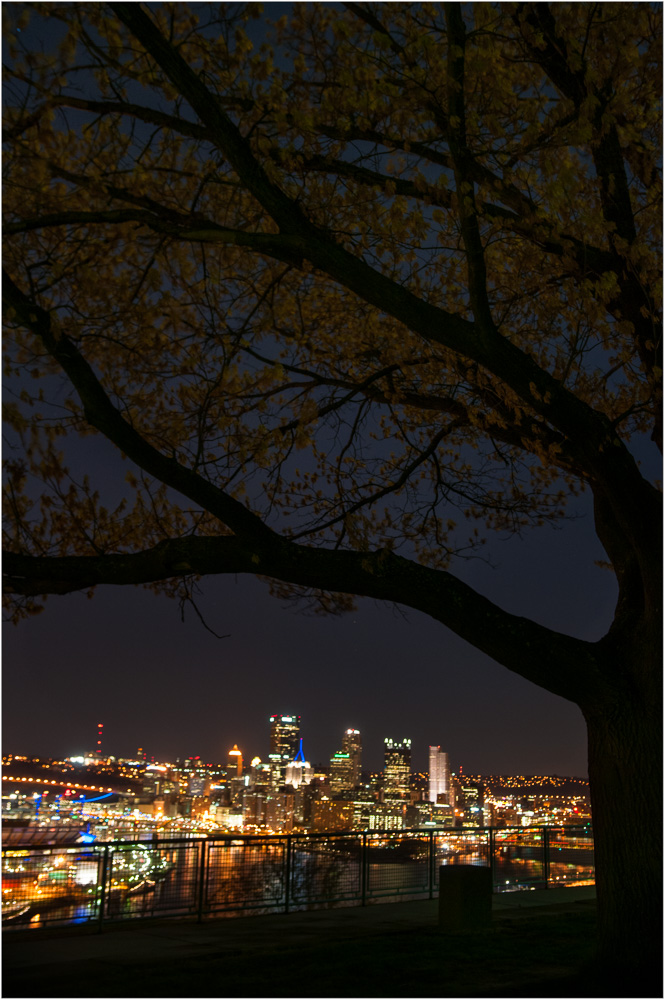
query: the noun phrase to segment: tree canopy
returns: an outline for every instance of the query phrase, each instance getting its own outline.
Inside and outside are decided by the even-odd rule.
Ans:
[[[216,539],[221,563],[251,548],[285,539],[330,550],[401,552],[434,569],[481,544],[484,527],[517,530],[561,515],[568,492],[598,484],[621,524],[650,493],[627,449],[635,431],[659,433],[658,300],[658,17],[649,5],[568,5],[553,15],[546,6],[473,5],[472,10],[423,5],[298,5],[273,26],[274,44],[251,45],[251,9],[163,4],[155,8],[22,4],[23,32],[14,34],[5,134],[5,301],[10,311],[6,370],[53,377],[7,400],[6,415],[25,442],[25,457],[9,460],[9,550],[17,555],[88,557],[89,570],[60,563],[49,582],[14,582],[11,589],[29,596],[102,582],[112,554],[144,552],[168,540]],[[110,510],[94,483],[69,476],[62,437],[103,433],[130,459],[125,497]],[[63,22],[59,45],[20,50],[29,16]],[[163,564],[129,576],[174,580]],[[184,547],[175,560],[197,572]],[[253,550],[247,568],[264,569]],[[38,501],[28,483],[40,481]]]

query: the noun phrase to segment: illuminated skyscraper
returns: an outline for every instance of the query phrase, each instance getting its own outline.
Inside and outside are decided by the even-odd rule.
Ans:
[[[361,733],[356,729],[351,728],[346,730],[343,736],[342,747],[342,751],[349,754],[351,765],[351,779],[352,787],[356,787],[360,785],[361,781],[361,766],[362,746]]]
[[[330,759],[330,786],[333,794],[338,794],[345,791],[349,791],[354,787],[353,780],[353,763],[348,752],[337,751]]]
[[[271,776],[274,784],[284,784],[286,768],[289,763],[294,760],[298,752],[300,739],[300,727],[301,717],[293,715],[272,715],[270,719],[271,730],[270,735],[270,750],[269,757],[271,768]]]
[[[226,770],[228,779],[237,778],[242,777],[243,767],[243,760],[242,753],[234,743],[233,749],[228,752],[227,759],[227,766]]]
[[[408,798],[410,789],[411,751],[411,739],[403,739],[401,744],[387,737],[384,741],[384,757],[385,761],[384,774],[384,792],[386,799],[395,798]]]
[[[342,750],[335,753],[330,760],[330,784],[334,795],[350,791],[360,785],[361,771],[361,753],[362,745],[359,731],[351,728],[345,731],[342,742]]]
[[[440,796],[442,802],[449,803],[452,789],[448,754],[441,751],[440,746],[430,746],[429,751],[429,800],[436,804]]]

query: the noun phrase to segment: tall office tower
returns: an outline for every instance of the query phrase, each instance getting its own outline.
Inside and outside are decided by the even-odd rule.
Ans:
[[[342,742],[342,751],[349,754],[352,765],[352,787],[358,787],[361,783],[361,764],[362,746],[361,733],[356,729],[350,728],[345,731]]]
[[[242,753],[234,743],[233,749],[228,752],[226,772],[228,780],[242,776],[243,766],[243,760]]]
[[[384,741],[384,794],[386,799],[395,798],[408,798],[410,790],[411,752],[411,739],[403,739],[401,744],[387,737]]]
[[[353,763],[348,752],[337,751],[330,759],[330,770],[329,774],[331,790],[333,794],[338,794],[353,789],[354,785],[353,780]]]
[[[429,751],[429,800],[436,804],[439,800],[449,805],[452,788],[448,754],[442,751],[439,746],[430,746]]]
[[[271,769],[271,778],[274,784],[284,784],[286,767],[296,757],[299,747],[301,717],[293,715],[272,715],[270,719],[270,750],[269,757]]]

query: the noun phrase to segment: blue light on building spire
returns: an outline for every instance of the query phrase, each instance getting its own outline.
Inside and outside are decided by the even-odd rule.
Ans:
[[[294,761],[299,761],[304,764],[306,763],[303,751],[302,744],[303,740],[300,737],[299,744],[299,749],[297,753],[294,758]]]

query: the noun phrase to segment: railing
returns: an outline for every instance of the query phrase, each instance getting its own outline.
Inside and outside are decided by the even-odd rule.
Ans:
[[[271,913],[373,903],[404,898],[432,898],[438,895],[438,869],[441,865],[468,864],[491,866],[495,891],[578,884],[594,880],[593,834],[590,826],[457,829],[240,836],[228,835],[198,839],[175,839],[94,844],[14,847],[3,850],[3,926],[8,929],[56,923],[96,923],[100,929],[108,922],[153,917],[215,917],[254,913]]]

